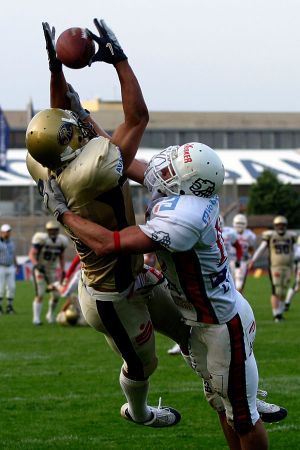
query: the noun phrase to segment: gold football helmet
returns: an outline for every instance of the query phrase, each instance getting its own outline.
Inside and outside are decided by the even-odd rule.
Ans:
[[[46,230],[59,230],[59,228],[60,228],[58,223],[54,220],[51,220],[47,222],[45,226]]]
[[[26,146],[31,156],[43,166],[54,170],[62,166],[69,160],[75,157],[74,152],[81,147],[87,142],[82,129],[76,116],[72,112],[56,108],[52,108],[41,111],[34,116],[27,127],[26,138]]]
[[[288,225],[288,221],[287,221],[286,217],[282,216],[278,216],[276,217],[275,217],[273,221],[273,225],[277,225],[282,224]]]
[[[29,152],[27,152],[26,159],[27,170],[35,182],[37,183],[39,179],[43,180],[47,180],[49,176],[47,168],[43,166],[39,163],[31,156]]]
[[[66,309],[65,314],[66,319],[67,323],[71,325],[75,325],[77,322],[79,318],[79,314],[75,306],[76,305],[70,304],[68,308]]]
[[[287,229],[288,223],[288,221],[286,217],[284,216],[278,216],[274,218],[273,223],[274,228],[279,235],[284,235]]]

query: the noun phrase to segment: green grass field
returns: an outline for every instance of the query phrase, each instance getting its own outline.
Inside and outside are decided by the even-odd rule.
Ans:
[[[186,449],[219,450],[227,447],[219,426],[217,416],[203,398],[201,381],[187,367],[180,356],[170,356],[165,352],[173,343],[165,337],[157,336],[159,367],[151,379],[149,403],[155,405],[161,395],[164,404],[172,405],[181,411],[182,419],[178,425],[169,429],[156,429],[139,426],[126,421],[119,416],[119,408],[125,402],[118,383],[120,360],[108,347],[102,335],[87,327],[63,327],[46,323],[40,327],[34,327],[31,322],[31,313],[33,292],[31,282],[18,282],[15,303],[16,315],[4,315],[0,317],[0,450],[34,449],[38,450],[51,449],[133,449],[154,450]],[[288,417],[281,423],[267,425],[271,449],[300,449],[300,363],[299,353],[300,293],[296,298],[283,323],[276,324],[272,322],[269,300],[270,291],[268,279],[264,277],[258,279],[249,278],[246,288],[246,295],[254,310],[257,321],[257,335],[255,345],[255,352],[260,372],[260,387],[269,391],[268,400],[286,406],[289,411]],[[43,316],[47,312],[44,305]]]

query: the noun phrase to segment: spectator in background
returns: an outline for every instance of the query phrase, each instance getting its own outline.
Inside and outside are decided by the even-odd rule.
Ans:
[[[15,296],[16,282],[15,277],[18,270],[18,265],[16,260],[15,249],[15,243],[10,237],[11,232],[12,228],[9,224],[3,224],[0,229],[0,314],[4,313],[3,310],[2,304],[5,294],[7,298],[7,304],[6,313],[11,314],[15,313],[13,306],[14,294]]]
[[[65,263],[64,256],[65,250],[68,245],[68,238],[64,235],[59,233],[59,224],[52,220],[46,223],[46,232],[38,232],[33,235],[31,248],[29,252],[29,258],[33,266],[33,279],[35,290],[35,297],[33,303],[33,325],[42,325],[41,319],[42,301],[49,284],[54,284],[57,279],[57,265],[59,261],[61,275],[60,279],[62,280],[65,274],[64,269]],[[54,312],[60,296],[58,290],[53,289],[50,294],[48,311],[46,317],[48,323],[55,323]]]

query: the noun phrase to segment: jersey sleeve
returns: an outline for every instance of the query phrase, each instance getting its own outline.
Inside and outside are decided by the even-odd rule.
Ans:
[[[270,240],[272,233],[272,231],[268,230],[266,232],[265,230],[262,234],[262,240],[268,243]]]
[[[45,244],[45,240],[47,236],[46,234],[41,232],[38,232],[33,235],[31,243],[33,244],[31,245],[37,248],[41,247]]]
[[[195,229],[181,223],[175,223],[160,217],[156,217],[150,220],[144,225],[139,225],[141,231],[153,240],[153,241],[158,243],[167,249],[172,252],[182,252],[191,249],[196,244],[199,239],[199,233]]]

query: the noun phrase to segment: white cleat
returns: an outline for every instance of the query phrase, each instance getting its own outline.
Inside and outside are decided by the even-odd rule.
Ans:
[[[288,411],[284,408],[280,406],[273,404],[271,404],[257,398],[256,403],[257,409],[263,422],[269,423],[273,423],[278,422],[284,419],[287,415]],[[268,396],[266,391],[258,390],[258,394],[264,397]]]
[[[138,422],[134,421],[129,412],[128,407],[128,403],[125,403],[121,408],[120,412],[122,417],[137,424],[142,425],[153,427],[168,427],[176,425],[181,419],[181,416],[179,412],[173,408],[160,405],[161,398],[159,404],[157,408],[153,407],[149,407],[153,416],[148,421],[142,422]]]
[[[167,351],[168,354],[173,355],[181,354],[181,350],[179,345],[176,343],[174,346]]]
[[[48,310],[46,317],[47,322],[50,324],[52,324],[56,322],[55,319],[54,314],[53,314],[49,311]]]

